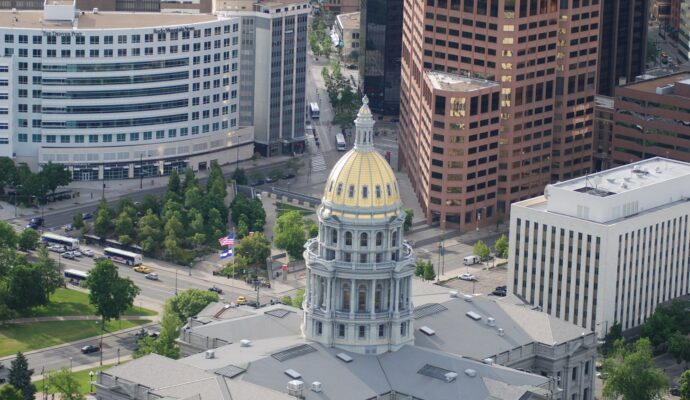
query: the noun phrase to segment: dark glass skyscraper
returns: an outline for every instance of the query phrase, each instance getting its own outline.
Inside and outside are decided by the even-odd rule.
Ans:
[[[634,82],[636,76],[641,75],[645,68],[647,39],[647,28],[649,0],[607,0],[602,2],[603,6],[602,27],[600,39],[598,94],[613,96],[614,89],[620,82],[623,77],[627,83]]]
[[[359,76],[363,93],[368,95],[370,108],[375,112],[394,115],[399,113],[403,14],[403,0],[362,0],[360,14],[360,40],[362,51],[359,60],[360,71]]]

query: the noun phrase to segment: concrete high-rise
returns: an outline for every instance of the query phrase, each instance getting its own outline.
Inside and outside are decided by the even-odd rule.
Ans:
[[[601,3],[597,0],[490,0],[428,0],[424,2],[406,2],[404,13],[401,90],[400,166],[408,173],[429,223],[438,222],[441,226],[466,229],[504,219],[512,202],[542,194],[545,184],[582,175],[592,169],[593,116],[599,41]]]
[[[597,93],[607,96],[613,96],[615,86],[635,81],[635,77],[644,73],[646,57],[649,0],[609,0],[602,3],[602,21],[600,43],[598,84]]]

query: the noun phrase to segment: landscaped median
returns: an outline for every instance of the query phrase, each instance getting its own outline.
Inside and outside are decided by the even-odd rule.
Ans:
[[[96,316],[94,307],[89,303],[88,294],[80,291],[65,289],[59,289],[51,296],[49,305],[36,307],[21,314],[19,319],[9,321],[0,327],[0,357],[16,354],[17,351],[25,352],[79,340],[100,335],[100,317]],[[118,330],[131,328],[153,322],[145,317],[157,315],[155,311],[138,307],[134,307],[125,313],[121,320],[114,320],[105,324],[105,332],[113,332]]]

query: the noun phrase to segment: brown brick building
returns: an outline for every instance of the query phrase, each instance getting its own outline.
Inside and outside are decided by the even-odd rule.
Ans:
[[[615,108],[612,147],[612,161],[614,166],[659,156],[690,162],[690,73],[683,72],[615,88]]]
[[[400,166],[408,173],[429,223],[439,222],[441,226],[468,229],[506,219],[510,203],[542,194],[545,184],[581,175],[592,170],[593,118],[601,7],[598,0],[428,0],[406,2],[404,12],[401,94]],[[443,91],[429,84],[431,71],[473,78],[488,85],[479,97],[478,115],[472,115],[470,102],[474,94],[448,86]],[[464,98],[468,121],[461,123],[455,114],[447,111],[459,106]],[[466,152],[454,151],[451,139],[464,144]],[[445,98],[447,109],[443,115],[437,101],[439,96]],[[489,108],[482,108],[484,91],[489,91]],[[472,138],[485,141],[475,146]]]

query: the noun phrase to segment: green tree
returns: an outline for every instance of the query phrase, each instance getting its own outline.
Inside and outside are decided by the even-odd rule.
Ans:
[[[616,341],[623,338],[622,333],[622,325],[618,322],[613,324],[610,328],[608,333],[606,334],[602,348],[602,352],[605,356],[612,349]]]
[[[94,224],[94,230],[97,235],[102,238],[108,237],[106,236],[113,231],[113,224],[111,218],[110,212],[106,209],[101,209],[97,211]]]
[[[19,263],[11,269],[7,282],[8,285],[9,305],[13,310],[24,310],[41,305],[45,305],[48,301],[40,270],[35,265],[27,263],[25,259],[19,259]]]
[[[304,290],[303,288],[298,290],[295,296],[292,300],[292,304],[294,307],[301,308],[304,301],[305,288]]]
[[[485,260],[489,258],[490,254],[490,249],[481,239],[474,244],[473,251],[475,255],[479,256],[481,260]]]
[[[107,259],[97,261],[95,266],[89,273],[87,278],[84,282],[84,286],[89,289],[89,300],[96,310],[96,315],[101,316],[101,327],[104,328],[105,322],[114,319],[119,319],[121,315],[133,305],[134,298],[140,293],[140,289],[128,278],[123,278],[119,277],[117,268],[112,261]]]
[[[248,182],[248,180],[244,169],[240,168],[236,168],[231,177],[238,185],[246,185]]]
[[[608,376],[604,383],[603,394],[605,399],[640,400],[650,400],[661,399],[667,385],[666,375],[659,369],[655,367],[652,357],[651,342],[646,338],[642,338],[630,347],[626,347],[621,339],[615,343],[613,354],[605,359],[603,363],[603,370]]]
[[[287,170],[296,175],[299,171],[304,165],[304,163],[297,157],[293,157],[287,162],[286,166]]]
[[[423,279],[426,281],[433,281],[436,277],[436,272],[435,272],[433,264],[429,261],[426,262],[428,263],[424,266],[424,270]]]
[[[299,211],[289,211],[281,215],[276,221],[274,233],[274,243],[278,249],[286,250],[291,260],[303,260],[304,243],[306,242],[304,224],[302,216]]]
[[[248,218],[244,215],[242,215],[236,227],[235,235],[238,240],[243,238],[247,236],[249,232],[249,228],[247,222]]]
[[[18,170],[18,180],[21,186],[17,188],[17,193],[23,203],[27,204],[34,203],[41,203],[45,202],[45,197],[49,189],[44,176],[32,173],[26,166],[21,166]]]
[[[270,256],[271,248],[270,243],[266,237],[261,233],[254,233],[254,234],[246,237],[239,242],[235,247],[234,252],[235,256],[240,256],[244,258],[250,266],[265,268],[266,260]]]
[[[498,256],[502,258],[508,258],[508,241],[505,235],[506,234],[502,234],[496,242],[494,246],[495,251]]]
[[[317,223],[310,219],[304,219],[305,228],[307,232],[307,234],[309,238],[313,238],[317,237],[319,232],[319,228]]]
[[[250,227],[252,231],[257,232],[262,232],[264,228],[266,220],[266,213],[264,209],[261,201],[257,199],[253,199],[250,203],[250,219],[252,222]]]
[[[291,296],[287,295],[284,295],[280,300],[281,303],[287,305],[293,305]]]
[[[409,231],[412,225],[413,217],[414,217],[414,213],[413,209],[409,208],[407,208],[403,211],[405,211],[404,230],[405,231]]]
[[[431,262],[427,260],[417,259],[416,264],[415,272],[415,276],[421,277],[423,278],[426,264]]]
[[[178,335],[179,328],[183,325],[182,324],[175,313],[165,308],[160,324],[161,328],[159,336],[155,339],[147,335],[138,340],[137,344],[137,348],[133,354],[134,358],[139,358],[149,354],[154,353],[167,357],[175,359],[179,358],[180,354],[180,350],[175,341]]]
[[[152,209],[148,209],[145,215],[140,218],[138,226],[138,235],[142,248],[146,254],[153,254],[159,245],[161,237],[161,223],[157,215],[155,215]]]
[[[648,337],[653,345],[656,346],[669,340],[674,333],[678,330],[673,317],[662,311],[661,306],[646,320],[642,327],[642,336]]]
[[[167,300],[165,306],[165,310],[174,313],[180,321],[185,321],[189,318],[195,316],[209,304],[219,300],[218,294],[205,290],[193,288],[181,292],[177,295]]]
[[[184,227],[181,221],[181,218],[179,217],[180,213],[175,212],[167,221],[164,227],[164,232],[167,238],[171,236],[177,239],[178,238],[183,237],[184,231]]]
[[[193,208],[203,203],[203,195],[200,188],[197,186],[191,186],[186,190],[185,195],[184,206],[189,209],[189,208]]]
[[[81,392],[80,384],[75,377],[74,373],[68,367],[63,367],[59,370],[48,374],[46,381],[50,382],[51,388],[54,388],[56,393],[60,395],[60,400],[84,400],[85,396]]]
[[[168,199],[168,195],[174,195],[171,197],[179,201],[179,197],[181,194],[181,188],[182,188],[180,179],[179,175],[176,170],[172,170],[169,176],[169,178],[166,195],[166,199]]]
[[[162,206],[159,198],[151,194],[147,194],[140,202],[138,206],[138,210],[141,215],[146,214],[148,210],[152,210],[153,214],[157,215],[161,212]]]
[[[218,246],[218,241],[216,240],[226,234],[226,224],[222,218],[220,211],[214,208],[210,209],[208,215],[207,228],[209,243]]]
[[[17,179],[17,169],[12,159],[8,157],[0,157],[0,191],[6,187],[15,183]]]
[[[31,381],[31,377],[33,373],[33,369],[29,369],[28,362],[26,358],[21,352],[17,352],[16,358],[11,363],[7,379],[8,383],[18,390],[26,400],[33,400],[36,392],[35,385]]]
[[[24,400],[24,397],[20,391],[10,384],[7,384],[0,387],[0,400]]]
[[[163,243],[164,255],[167,259],[176,261],[180,253],[180,244],[176,236],[172,235],[167,235]]]
[[[72,225],[74,229],[82,229],[84,226],[83,214],[81,212],[74,214],[72,220]]]
[[[18,241],[18,247],[22,250],[29,251],[27,250],[32,250],[36,249],[40,236],[38,232],[33,229],[25,229],[19,234]]]
[[[686,369],[681,375],[678,381],[679,385],[680,393],[680,400],[690,400],[690,369]]]
[[[0,221],[0,247],[5,247],[13,249],[17,247],[18,238],[17,234],[13,227],[4,221]]]
[[[127,214],[132,221],[137,217],[138,208],[134,203],[131,198],[127,197],[119,200],[114,211],[114,215],[119,216],[123,213]]]
[[[690,362],[690,340],[687,335],[682,334],[679,332],[675,332],[670,338],[669,342],[668,351],[675,359],[677,363],[685,362],[687,367],[687,363]]]
[[[185,172],[185,177],[182,189],[184,193],[192,187],[198,187],[198,183],[196,179],[195,174],[192,168],[188,168]]]
[[[125,236],[129,236],[127,237],[133,238],[135,233],[134,226],[133,222],[129,214],[124,210],[118,217],[115,224],[115,231],[118,237]]]
[[[72,174],[70,172],[63,164],[54,164],[50,162],[44,165],[39,173],[46,185],[47,189],[54,193],[58,187],[68,185],[71,181]]]
[[[64,279],[57,263],[52,259],[49,256],[48,250],[43,246],[38,249],[38,260],[33,264],[33,268],[38,269],[38,274],[41,278],[38,287],[44,291],[46,303],[48,300],[50,295],[56,291],[59,288],[64,286]]]

